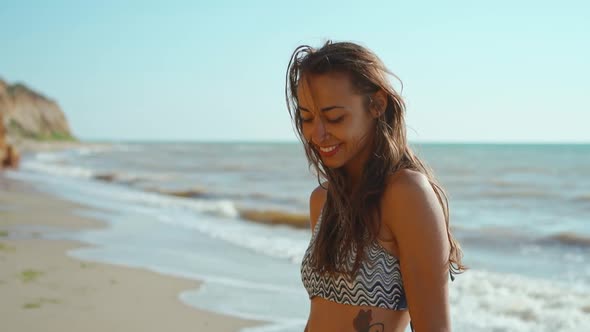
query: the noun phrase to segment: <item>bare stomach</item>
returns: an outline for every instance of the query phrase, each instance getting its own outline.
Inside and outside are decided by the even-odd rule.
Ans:
[[[395,332],[403,332],[409,323],[410,319],[408,310],[393,310],[376,307],[350,305],[337,303],[317,296],[311,299],[311,308],[307,326],[307,332],[374,332],[378,331]]]

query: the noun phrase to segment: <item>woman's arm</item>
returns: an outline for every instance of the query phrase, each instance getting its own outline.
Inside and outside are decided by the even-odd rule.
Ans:
[[[309,210],[311,231],[313,232],[320,213],[322,209],[326,199],[327,191],[319,185],[312,192],[310,196],[309,203]],[[308,320],[305,327],[304,332],[309,332],[308,328],[309,322]]]
[[[388,182],[383,198],[383,219],[393,232],[398,243],[402,278],[413,327],[418,332],[451,332],[450,312],[448,296],[448,262],[450,250],[443,210],[427,177],[421,173],[409,170],[400,170],[393,175]]]
[[[318,185],[313,191],[310,196],[309,203],[310,213],[309,211],[310,217],[310,224],[312,233],[314,229],[320,213],[322,209],[326,199],[327,194],[327,190]],[[326,183],[324,183],[324,187],[326,187]]]

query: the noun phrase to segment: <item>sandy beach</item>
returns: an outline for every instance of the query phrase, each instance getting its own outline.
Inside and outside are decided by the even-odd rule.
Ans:
[[[0,171],[0,306],[2,330],[11,331],[237,331],[241,328],[260,324],[260,322],[243,320],[197,309],[184,304],[177,297],[181,291],[199,288],[199,282],[163,275],[146,270],[78,260],[67,255],[67,251],[86,245],[79,242],[43,239],[43,233],[55,230],[79,230],[106,226],[100,221],[76,215],[72,211],[86,207],[39,192],[26,183],[5,178]]]

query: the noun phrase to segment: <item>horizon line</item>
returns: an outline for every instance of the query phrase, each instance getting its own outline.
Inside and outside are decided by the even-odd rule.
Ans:
[[[266,140],[262,139],[258,140],[244,139],[239,140],[235,139],[218,140],[213,139],[132,139],[78,139],[82,143],[183,143],[220,144],[218,143],[226,144],[230,143],[235,144],[287,144],[302,143],[298,140]],[[454,140],[409,140],[409,144],[438,144],[442,145],[446,144],[450,145],[454,144],[461,145],[542,145],[590,145],[590,141],[535,141],[531,140],[527,141],[520,141],[516,140],[512,141],[507,140],[497,141],[484,141],[468,140],[464,141]]]

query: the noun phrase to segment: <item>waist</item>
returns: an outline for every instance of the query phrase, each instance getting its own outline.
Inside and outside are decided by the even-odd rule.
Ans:
[[[376,307],[352,305],[337,303],[317,296],[312,298],[310,314],[308,322],[308,332],[329,331],[347,332],[374,331],[403,332],[409,323],[410,319],[408,310],[394,310]]]

